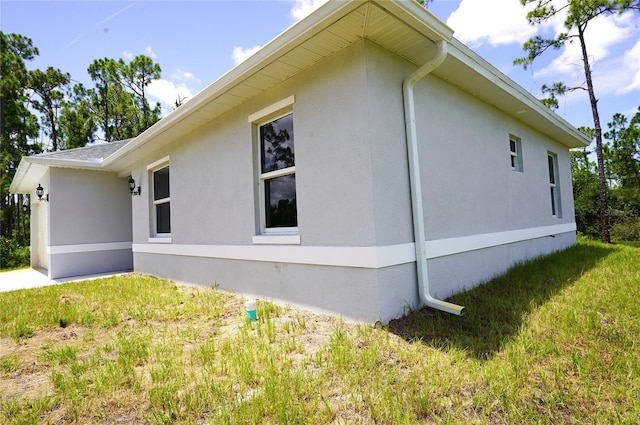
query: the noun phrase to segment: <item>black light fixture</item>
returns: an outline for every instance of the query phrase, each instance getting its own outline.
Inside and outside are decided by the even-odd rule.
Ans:
[[[41,201],[42,201],[44,197],[44,201],[49,201],[49,194],[44,195],[44,188],[43,188],[40,183],[36,189],[36,195],[38,196],[38,200]]]
[[[131,175],[128,181],[128,184],[131,195],[140,195],[141,191],[141,190],[140,186],[136,187],[136,185],[135,181]]]

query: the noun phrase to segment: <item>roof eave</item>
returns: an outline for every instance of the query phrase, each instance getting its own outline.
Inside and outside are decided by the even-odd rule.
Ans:
[[[369,0],[355,0],[351,1],[329,1],[302,20],[291,26],[269,42],[253,55],[227,72],[188,101],[141,134],[126,146],[105,160],[104,166],[123,172],[123,167],[117,165],[119,160],[159,136],[173,126],[181,122],[219,96],[305,41],[315,36],[327,27],[367,3],[374,3],[385,9],[414,28],[427,37],[435,41],[451,39],[454,31],[428,11],[413,1],[391,0],[380,2]]]
[[[555,140],[569,148],[577,148],[590,145],[591,141],[587,136],[543,104],[539,100],[462,43],[454,38],[450,44],[450,55],[463,63],[480,76],[490,85],[512,97],[517,107],[510,109],[503,106],[502,110],[514,118],[551,137]]]
[[[9,192],[14,194],[23,193],[31,193],[33,189],[33,180],[38,180],[45,173],[48,168],[64,168],[83,169],[98,170],[102,169],[102,161],[90,161],[66,159],[49,158],[38,156],[25,157],[21,158],[20,162],[10,186]],[[34,166],[38,168],[37,172],[32,171]]]

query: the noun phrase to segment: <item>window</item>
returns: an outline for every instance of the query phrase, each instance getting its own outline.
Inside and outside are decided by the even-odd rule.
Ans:
[[[553,217],[561,218],[562,215],[561,212],[560,189],[558,183],[558,177],[557,156],[551,153],[548,153],[548,158],[549,180],[550,188],[551,208]]]
[[[297,219],[294,140],[293,115],[290,113],[259,126],[260,162],[260,180],[262,203],[262,225],[264,233],[284,233],[297,231]]]
[[[152,237],[156,237],[167,238],[171,236],[171,220],[170,197],[170,169],[167,157],[148,166],[147,168],[151,174],[151,185],[152,190],[151,197],[151,217]]]
[[[523,166],[522,153],[521,140],[514,136],[510,136],[509,140],[510,146],[510,153],[511,169],[519,172],[523,172]]]

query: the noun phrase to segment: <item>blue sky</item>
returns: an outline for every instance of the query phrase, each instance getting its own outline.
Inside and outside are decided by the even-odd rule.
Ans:
[[[149,90],[151,97],[161,102],[167,113],[178,96],[188,99],[232,68],[255,49],[265,44],[321,4],[325,0],[259,1],[60,1],[0,0],[0,27],[4,33],[17,33],[31,38],[41,54],[27,65],[31,69],[53,66],[71,74],[73,80],[91,85],[86,69],[94,59],[103,58],[127,59],[139,54],[151,56],[162,68],[162,79],[153,83]],[[585,80],[579,65],[578,45],[547,54],[527,70],[512,65],[513,59],[523,55],[522,42],[537,34],[551,36],[562,29],[560,20],[539,28],[529,26],[525,20],[526,11],[517,0],[434,0],[428,9],[456,31],[453,35],[538,98],[542,84],[561,81],[570,86],[578,86]],[[640,13],[629,14],[594,22],[588,30],[589,53],[594,59],[594,79],[603,129],[616,111],[632,116],[640,104]],[[577,91],[561,99],[557,113],[576,126],[594,126],[585,92]]]

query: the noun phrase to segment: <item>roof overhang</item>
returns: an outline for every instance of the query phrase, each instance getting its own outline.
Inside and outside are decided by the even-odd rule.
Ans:
[[[14,193],[27,193],[32,189],[34,182],[44,174],[47,166],[55,166],[116,171],[122,175],[128,173],[134,163],[158,149],[207,124],[245,102],[277,85],[339,51],[363,39],[368,39],[420,67],[435,55],[437,41],[446,40],[449,44],[449,53],[443,64],[432,74],[491,105],[569,148],[586,146],[591,142],[588,138],[483,59],[453,37],[453,30],[414,1],[398,0],[354,0],[350,1],[330,1],[282,33],[249,58],[229,71],[185,103],[118,150],[97,163],[85,161],[57,161],[50,159],[22,158],[10,190]]]
[[[66,168],[96,170],[102,170],[102,160],[90,161],[92,160],[78,160],[51,158],[40,156],[32,156],[28,157],[24,156],[21,160],[15,174],[9,189],[10,193],[20,194],[22,193],[26,194],[31,193],[42,180],[49,168]]]
[[[454,31],[414,1],[390,0],[384,1],[357,0],[353,1],[329,1],[314,12],[282,33],[249,58],[221,77],[139,136],[131,143],[106,161],[106,166],[116,166],[122,173],[136,161],[149,153],[151,141],[154,149],[204,125],[239,105],[352,44],[363,39],[368,39],[416,64],[425,63],[435,52],[435,42],[452,38]]]
[[[487,103],[569,148],[585,147],[591,143],[591,139],[547,107],[532,95],[489,63],[456,39],[452,39],[449,45],[449,55],[443,64],[432,73],[438,77]]]

